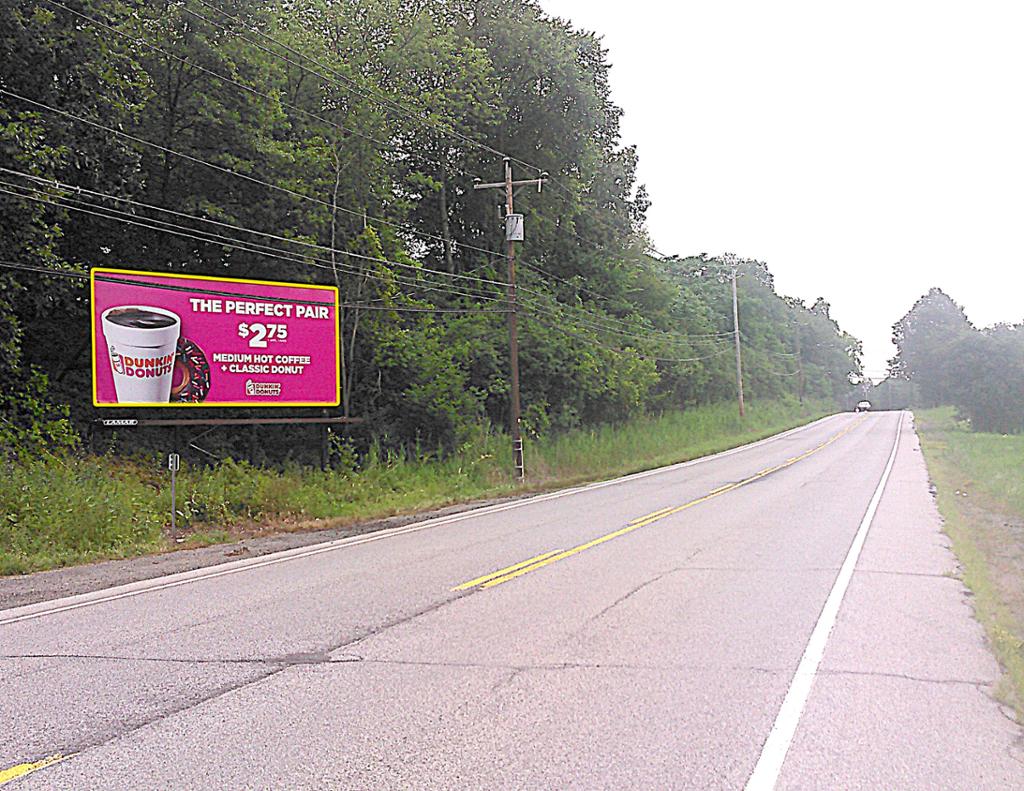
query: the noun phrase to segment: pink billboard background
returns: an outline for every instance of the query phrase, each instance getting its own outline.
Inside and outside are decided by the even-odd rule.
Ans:
[[[337,288],[329,287],[220,278],[169,276],[152,273],[98,268],[92,270],[93,403],[97,406],[335,406],[339,403],[338,368]]]

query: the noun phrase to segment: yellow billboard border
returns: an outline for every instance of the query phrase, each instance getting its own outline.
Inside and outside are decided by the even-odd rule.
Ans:
[[[95,408],[240,408],[309,407],[336,407],[340,405],[340,370],[339,289],[335,286],[198,275],[152,272],[101,267],[90,269],[90,311],[91,333],[92,403]],[[334,291],[334,335],[336,382],[339,387],[337,400],[330,402],[324,401],[308,402],[221,402],[210,404],[202,402],[161,403],[157,402],[120,403],[98,403],[97,380],[97,352],[95,298],[95,275],[108,273],[150,277],[158,277],[295,288]]]

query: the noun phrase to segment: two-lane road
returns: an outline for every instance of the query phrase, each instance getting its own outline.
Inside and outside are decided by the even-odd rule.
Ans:
[[[17,788],[744,788],[1024,788],[1018,731],[990,696],[999,671],[966,604],[927,489],[927,479],[909,414],[839,415],[717,457],[389,531],[0,613],[0,769],[41,761],[51,762],[14,780]]]

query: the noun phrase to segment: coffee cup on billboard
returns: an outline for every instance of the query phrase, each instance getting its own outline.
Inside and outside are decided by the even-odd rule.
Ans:
[[[163,308],[139,305],[126,305],[109,308],[102,313],[101,322],[109,356],[118,403],[167,403],[170,397],[177,344],[181,327],[180,316]]]

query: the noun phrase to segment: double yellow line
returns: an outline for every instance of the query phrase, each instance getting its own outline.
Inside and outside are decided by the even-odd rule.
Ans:
[[[451,591],[463,591],[475,588],[486,589],[494,587],[583,552],[695,506],[757,481],[771,474],[791,466],[822,450],[837,441],[862,423],[866,418],[862,417],[821,444],[802,454],[788,459],[781,464],[764,469],[745,479],[719,487],[703,496],[678,506],[664,508],[633,520],[624,527],[567,550],[553,550],[495,571],[456,586]]]

